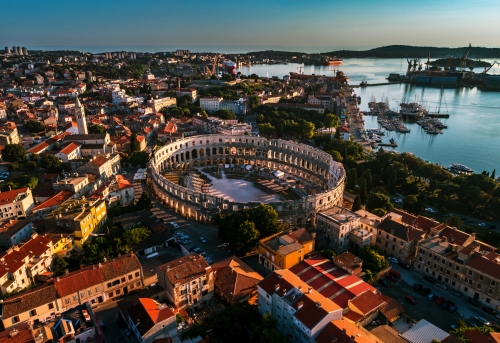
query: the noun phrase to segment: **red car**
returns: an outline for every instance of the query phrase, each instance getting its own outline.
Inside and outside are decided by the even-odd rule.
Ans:
[[[441,305],[445,300],[446,299],[442,296],[439,296],[435,301],[435,302],[437,305]]]
[[[407,296],[406,299],[406,301],[412,304],[416,305],[417,303],[411,296]]]
[[[386,278],[391,281],[395,282],[399,281],[397,280],[399,279],[394,276],[390,274],[386,274],[385,277]]]

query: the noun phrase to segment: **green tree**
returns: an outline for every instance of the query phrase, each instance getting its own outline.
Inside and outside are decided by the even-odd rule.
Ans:
[[[315,125],[311,122],[305,121],[305,120],[301,122],[300,127],[300,136],[304,139],[309,139],[313,137],[314,135],[315,129]]]
[[[149,159],[149,154],[143,151],[141,152],[134,152],[130,155],[129,162],[132,166],[137,167],[135,166],[140,166],[143,168],[145,168]]]
[[[369,169],[367,169],[363,172],[362,177],[366,182],[366,186],[368,193],[372,188],[372,177],[371,170]]]
[[[454,216],[451,216],[446,219],[446,223],[448,226],[457,228],[459,231],[462,226],[463,223],[461,218],[453,215]]]
[[[337,255],[336,254],[333,250],[329,249],[325,249],[318,252],[324,257],[327,258],[331,261],[333,262],[333,261]]]
[[[264,124],[259,124],[259,134],[265,137],[269,137],[276,133],[276,128],[272,125],[269,123],[262,123]]]
[[[441,190],[441,194],[445,197],[446,201],[449,201],[450,197],[460,191],[460,186],[457,184],[451,181],[447,180],[447,181],[440,182],[437,184],[437,188]]]
[[[128,230],[123,234],[123,238],[125,242],[125,243],[128,247],[132,247],[138,244],[143,240],[148,237],[151,233],[152,232],[145,227],[141,225],[129,230]]]
[[[141,150],[139,140],[138,142],[137,136],[134,132],[131,136],[131,140],[130,147],[132,153],[134,152],[138,152]]]
[[[148,210],[152,208],[152,204],[150,195],[149,194],[149,193],[143,191],[140,197],[135,205],[135,210],[139,211],[140,210]]]
[[[68,263],[65,258],[57,258],[54,263],[55,265],[55,271],[56,275],[61,275],[65,273],[65,271],[68,267]]]
[[[388,188],[389,192],[393,193],[396,189],[397,181],[397,175],[395,170],[393,169],[390,174],[389,180],[388,183]]]
[[[359,193],[360,203],[365,204],[367,200],[368,194],[367,190],[366,181],[363,177],[359,185]]]
[[[287,342],[281,334],[276,330],[277,320],[273,318],[269,313],[265,313],[262,319],[255,329],[253,330],[252,335],[250,341],[252,343],[285,343]]]
[[[214,116],[225,120],[232,120],[237,119],[235,113],[228,109],[221,109],[213,113]]]
[[[46,154],[42,156],[40,164],[42,168],[44,168],[51,172],[57,173],[61,171],[62,167],[62,163],[60,159],[53,155],[50,154]]]
[[[425,205],[419,201],[419,199],[414,195],[409,195],[404,198],[403,203],[403,209],[406,211],[415,215],[419,215],[423,212]]]
[[[231,241],[231,245],[238,251],[243,254],[247,253],[253,249],[257,243],[260,236],[259,231],[256,230],[254,222],[249,221],[245,221],[239,226],[238,230],[234,232],[233,237]]]
[[[260,105],[260,98],[257,96],[253,95],[249,97],[248,104],[250,111],[254,112],[253,111]]]
[[[250,217],[252,222],[254,222],[255,226],[263,237],[269,236],[281,231],[282,229],[282,223],[278,220],[279,216],[278,212],[271,206],[266,204],[261,204],[254,208],[250,209]]]
[[[42,122],[38,121],[30,120],[31,121],[27,121],[24,126],[27,131],[33,134],[36,133],[38,133],[44,130],[45,128],[44,124]]]
[[[392,210],[393,206],[391,202],[390,201],[389,197],[383,194],[379,193],[374,193],[369,195],[366,204],[366,210],[370,212],[374,209],[379,208],[383,209],[386,211]]]
[[[323,120],[323,125],[324,123],[325,127],[330,129],[333,128],[337,127],[339,125],[340,121],[339,117],[332,113],[328,113],[330,114],[326,114]]]
[[[370,212],[375,215],[381,217],[382,217],[387,214],[387,210],[380,208],[376,208],[371,211]]]
[[[7,144],[2,151],[2,158],[4,161],[13,162],[21,162],[25,160],[26,158],[26,152],[25,148],[21,145],[17,144]]]
[[[360,251],[359,256],[363,261],[364,268],[376,273],[380,272],[383,269],[389,266],[387,259],[383,256],[379,254],[377,250],[368,246],[364,246]]]
[[[347,189],[351,191],[355,190],[356,189],[357,181],[357,172],[356,168],[352,168],[348,171],[347,178]]]
[[[360,197],[361,196],[357,195],[354,200],[353,206],[352,207],[352,211],[354,212],[362,209],[362,205],[361,202]]]
[[[37,162],[33,161],[28,161],[27,163],[26,161],[25,168],[30,171],[34,171],[35,170],[37,166]]]
[[[88,128],[88,132],[91,134],[102,134],[106,133],[106,131],[103,126],[96,124],[94,124]]]
[[[328,153],[332,156],[333,160],[337,161],[338,162],[342,162],[343,158],[341,154],[339,154],[341,153],[335,150],[329,150]]]

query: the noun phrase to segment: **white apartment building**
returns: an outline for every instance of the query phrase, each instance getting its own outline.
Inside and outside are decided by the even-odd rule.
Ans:
[[[355,229],[359,228],[360,224],[360,217],[353,212],[339,206],[335,206],[331,208],[317,213],[316,220],[316,225],[318,232],[320,232],[330,248],[338,254],[340,254],[348,250],[350,232]]]
[[[207,96],[205,97],[201,97],[200,100],[200,105],[203,109],[209,113],[217,112],[220,108],[220,104],[223,99],[222,97],[212,97]]]
[[[22,188],[13,190],[0,193],[0,221],[5,220],[12,219],[23,218],[30,214],[34,206],[34,202],[31,190],[28,188]]]

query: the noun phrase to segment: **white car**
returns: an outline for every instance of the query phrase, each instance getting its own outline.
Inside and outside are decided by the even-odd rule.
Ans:
[[[482,222],[484,223],[479,223],[478,226],[481,227],[486,227],[486,223]]]
[[[399,260],[396,258],[392,257],[388,257],[387,259],[392,262],[398,264],[399,264]]]
[[[484,325],[489,326],[491,325],[491,323],[482,317],[478,316],[474,316],[474,319],[480,323]]]
[[[445,284],[439,283],[437,284],[436,285],[436,286],[446,290],[447,288],[447,286]]]
[[[201,235],[200,240],[202,243],[206,243],[208,241],[202,236]]]

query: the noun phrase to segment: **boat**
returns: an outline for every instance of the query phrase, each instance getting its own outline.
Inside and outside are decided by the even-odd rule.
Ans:
[[[393,147],[397,147],[398,146],[394,138],[390,138],[389,143],[390,141],[390,143]]]
[[[385,135],[385,134],[384,130],[377,128],[373,128],[365,130],[369,133],[375,134],[380,136],[381,135]]]
[[[323,65],[328,66],[338,66],[342,65],[343,61],[342,59],[338,59],[337,57],[330,58],[326,56],[322,62]]]
[[[366,80],[362,80],[364,81],[361,81],[360,86],[361,87],[366,87],[368,85]]]
[[[455,172],[467,174],[472,174],[474,171],[470,168],[466,166],[461,164],[454,163],[450,165],[450,171]]]
[[[223,65],[224,69],[232,74],[236,74],[236,72],[237,64],[234,62],[230,60],[225,60],[223,63]]]

